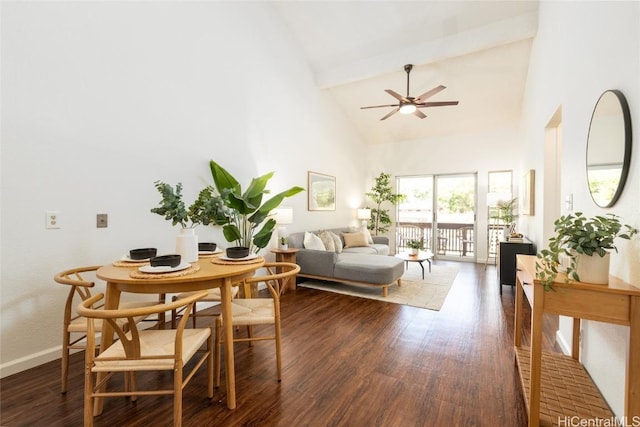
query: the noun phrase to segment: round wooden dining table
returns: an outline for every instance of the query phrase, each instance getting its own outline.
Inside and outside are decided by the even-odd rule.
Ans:
[[[181,274],[140,274],[137,266],[128,267],[122,263],[114,263],[100,267],[97,271],[97,276],[106,282],[105,309],[118,309],[121,292],[144,294],[164,294],[185,292],[216,288],[220,288],[221,294],[221,311],[225,336],[232,337],[233,333],[231,317],[231,287],[246,278],[254,275],[256,270],[265,265],[262,256],[249,261],[233,262],[222,262],[214,258],[202,258],[197,262],[192,264],[192,268]],[[224,339],[226,377],[227,401],[228,408],[233,410],[236,406],[233,339]],[[105,350],[113,343],[113,329],[105,323],[102,335],[100,351]],[[97,399],[93,412],[97,415],[102,412],[103,399]]]

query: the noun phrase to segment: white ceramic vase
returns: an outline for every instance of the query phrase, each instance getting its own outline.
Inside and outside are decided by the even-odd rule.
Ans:
[[[410,254],[413,255],[418,255],[419,251],[419,249],[417,248],[410,248]]]
[[[198,239],[195,233],[195,229],[191,228],[182,228],[179,234],[176,238],[176,253],[181,254],[181,260],[185,262],[194,262],[198,261]]]
[[[581,254],[577,254],[576,259],[576,270],[581,282],[596,284],[608,284],[609,280],[610,252],[609,252],[603,257],[598,256],[600,255],[595,254],[591,256]]]

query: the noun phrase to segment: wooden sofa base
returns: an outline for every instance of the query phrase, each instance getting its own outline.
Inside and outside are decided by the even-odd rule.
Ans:
[[[302,277],[312,279],[327,281],[338,282],[352,285],[363,286],[375,287],[382,288],[382,293],[383,297],[388,297],[388,287],[392,285],[397,282],[397,286],[401,286],[401,279],[399,278],[395,281],[389,284],[379,284],[364,282],[353,281],[342,279],[335,278],[331,277],[318,276],[305,274],[298,274],[297,277]],[[297,282],[296,287],[297,289]]]

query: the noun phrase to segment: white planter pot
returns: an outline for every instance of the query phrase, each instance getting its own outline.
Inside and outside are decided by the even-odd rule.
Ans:
[[[181,260],[187,262],[198,262],[198,239],[195,233],[195,229],[191,228],[185,228],[180,230],[180,234],[176,238],[176,253],[181,254]]]
[[[415,248],[410,248],[410,254],[413,255],[418,255],[419,251],[419,249]]]
[[[609,278],[610,253],[608,252],[603,258],[596,254],[590,256],[579,254],[576,257],[576,270],[581,282],[596,284],[608,284]]]
[[[280,250],[288,250],[288,244],[280,244],[279,247]]]

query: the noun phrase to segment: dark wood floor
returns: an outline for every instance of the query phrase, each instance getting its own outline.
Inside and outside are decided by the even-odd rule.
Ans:
[[[526,411],[516,371],[512,344],[514,291],[506,286],[500,297],[495,267],[463,263],[444,307],[439,312],[301,288],[284,296],[282,302],[283,330],[283,380],[279,384],[276,380],[273,342],[258,343],[251,349],[242,344],[236,345],[236,363],[238,407],[233,411],[226,409],[224,386],[217,390],[213,400],[207,399],[204,370],[200,372],[184,393],[183,423],[189,426],[526,426]],[[68,394],[59,393],[59,362],[52,362],[3,379],[0,383],[0,426],[78,426],[82,424],[82,357],[81,353],[73,356]],[[134,404],[123,398],[107,399],[103,414],[95,418],[95,426],[155,426],[172,425],[172,398],[166,397],[142,397]],[[556,319],[548,318],[545,348],[551,350]],[[147,381],[171,383],[170,377],[154,375],[149,379],[140,378],[139,387]]]

